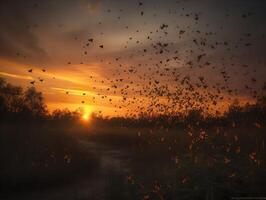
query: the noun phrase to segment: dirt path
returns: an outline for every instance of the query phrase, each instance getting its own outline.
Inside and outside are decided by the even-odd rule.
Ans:
[[[127,164],[128,160],[128,155],[116,149],[111,149],[110,147],[106,147],[100,144],[98,144],[84,140],[80,140],[79,143],[80,147],[84,152],[93,153],[99,158],[100,162],[99,168],[92,177],[84,177],[79,180],[64,186],[31,193],[26,195],[21,196],[20,198],[16,197],[15,199],[28,200],[87,200],[99,200],[106,199],[106,189],[110,183],[110,176],[117,173],[121,174],[125,176],[130,171]],[[11,198],[8,200],[12,200],[15,198]]]

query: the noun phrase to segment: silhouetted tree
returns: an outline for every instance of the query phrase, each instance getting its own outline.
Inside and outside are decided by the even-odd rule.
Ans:
[[[24,93],[22,88],[20,87],[14,86],[11,84],[5,82],[5,80],[0,78],[0,105],[1,119],[12,119],[23,118],[23,119],[35,117],[35,118],[42,117],[46,116],[48,112],[47,111],[46,106],[44,102],[44,99],[41,92],[37,92],[35,88],[34,87],[28,88]]]
[[[65,121],[69,121],[77,119],[79,116],[80,115],[76,112],[72,112],[67,109],[62,110],[58,109],[57,109],[55,110],[54,110],[51,116],[52,119],[54,120]]]
[[[37,92],[35,88],[34,87],[30,87],[32,88],[27,89],[24,94],[24,100],[26,107],[32,116],[39,117],[45,116],[47,113],[46,105],[45,105],[43,96],[41,92]]]
[[[196,123],[202,121],[204,117],[203,116],[203,110],[201,109],[194,109],[190,110],[185,118],[188,123]]]

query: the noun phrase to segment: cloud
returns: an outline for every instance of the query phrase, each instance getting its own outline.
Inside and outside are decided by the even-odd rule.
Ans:
[[[98,96],[94,93],[89,91],[83,90],[70,89],[64,88],[60,88],[55,87],[51,88],[51,89],[65,93],[68,92],[72,95],[83,96],[84,92],[86,95],[93,96]]]
[[[98,14],[100,10],[101,6],[101,0],[93,0],[95,1],[90,1],[87,6],[88,8],[89,13],[92,15]]]
[[[1,75],[13,78],[22,79],[28,80],[32,80],[34,79],[30,76],[21,75],[8,73],[4,72],[0,72],[0,76]]]
[[[30,11],[28,6],[23,4],[23,2],[17,1],[11,1],[9,2],[5,1],[1,1],[0,6],[0,44],[1,42],[0,51],[0,57],[5,58],[18,59],[21,57],[25,58],[29,57],[33,60],[30,62],[38,60],[47,59],[47,55],[45,51],[39,46],[39,40],[37,36],[33,32],[34,28],[37,28],[38,24],[35,24],[31,18],[27,15]]]

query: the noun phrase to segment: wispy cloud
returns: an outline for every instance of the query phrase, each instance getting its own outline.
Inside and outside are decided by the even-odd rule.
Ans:
[[[72,95],[83,96],[84,92],[86,95],[93,96],[98,96],[94,93],[89,91],[83,90],[70,89],[64,88],[52,87],[51,89],[59,91],[64,93],[66,92],[70,92],[68,93]]]
[[[0,75],[9,77],[13,78],[22,79],[28,80],[32,80],[34,79],[30,76],[21,75],[9,73],[4,72],[0,72]]]

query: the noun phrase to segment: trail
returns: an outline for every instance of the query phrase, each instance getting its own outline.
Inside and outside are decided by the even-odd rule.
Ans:
[[[121,174],[125,176],[129,172],[128,163],[128,156],[126,153],[122,152],[117,149],[113,149],[102,145],[97,143],[84,140],[80,140],[79,145],[82,151],[95,154],[100,160],[100,165],[98,170],[91,176],[87,177],[85,176],[80,179],[69,184],[61,187],[60,186],[36,192],[32,192],[19,197],[14,198],[10,198],[10,200],[16,199],[27,200],[65,200],[101,200],[106,199],[106,189],[110,181],[110,177],[114,174]]]

